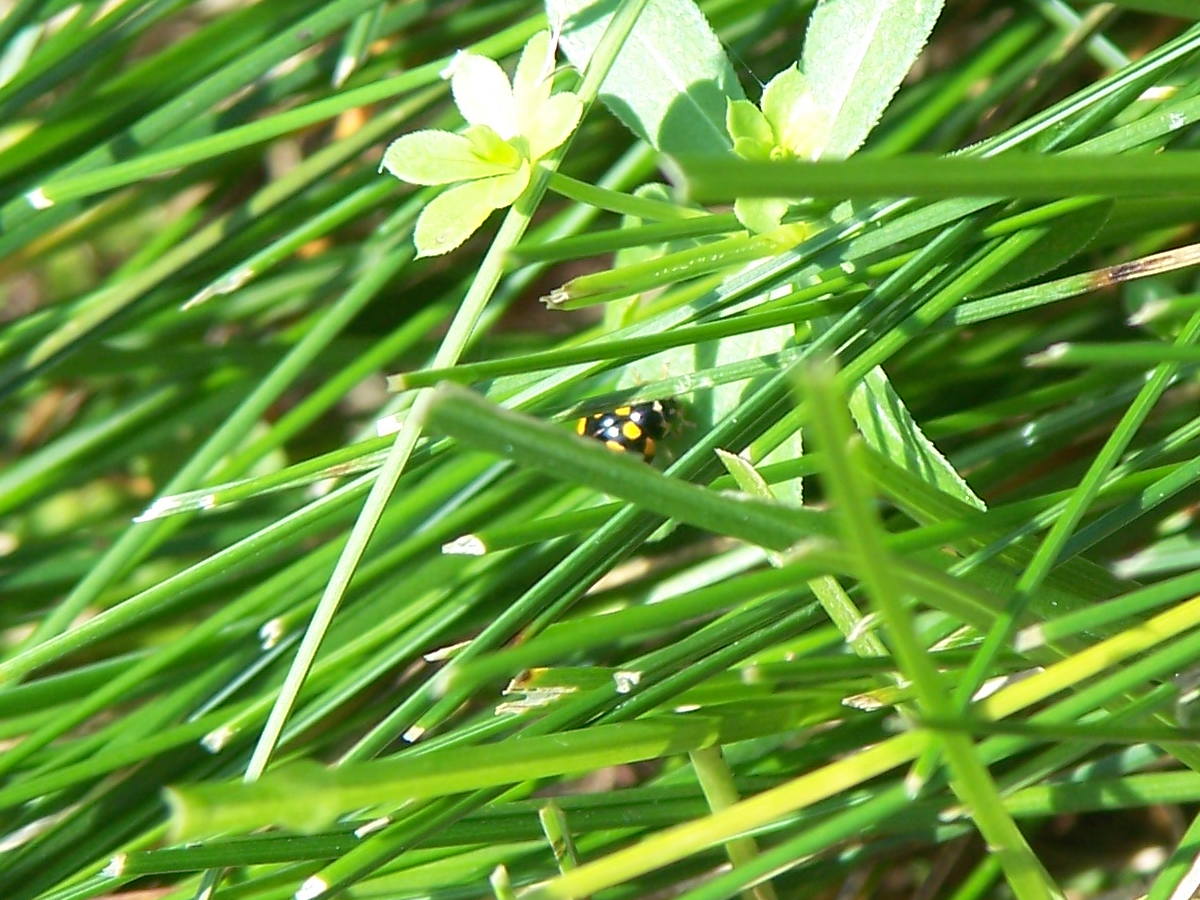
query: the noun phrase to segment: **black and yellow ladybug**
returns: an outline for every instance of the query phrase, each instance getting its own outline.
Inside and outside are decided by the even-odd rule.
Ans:
[[[646,462],[652,461],[659,441],[669,434],[679,414],[678,404],[670,399],[643,402],[619,407],[609,412],[596,413],[579,419],[575,428],[579,435],[600,441],[613,452],[638,451]]]

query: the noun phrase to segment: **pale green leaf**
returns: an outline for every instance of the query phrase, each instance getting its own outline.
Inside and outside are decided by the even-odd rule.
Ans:
[[[814,12],[807,31],[801,63],[810,88],[829,118],[829,139],[822,153],[826,158],[841,158],[851,155],[862,145],[923,48],[940,13],[944,0],[821,0]]]
[[[512,87],[502,68],[495,61],[480,55],[460,50],[447,70],[455,103],[466,122],[473,125],[487,125],[507,141],[518,134],[516,107]]]
[[[727,103],[726,116],[726,127],[735,144],[735,152],[739,140],[746,139],[759,143],[768,145],[774,142],[774,134],[768,121],[761,111],[750,100],[731,100]]]
[[[381,167],[402,180],[413,184],[436,185],[504,174],[512,171],[514,164],[504,164],[480,155],[477,143],[466,136],[440,130],[422,130],[405,135],[393,142],[386,150]]]
[[[463,134],[469,140],[478,156],[500,167],[502,172],[515,170],[521,162],[521,155],[513,145],[503,139],[492,129],[485,125],[474,125],[468,127]]]
[[[771,231],[779,226],[790,205],[788,200],[780,198],[739,198],[735,200],[734,211],[738,219],[746,228],[755,233],[763,233]]]
[[[428,204],[419,216],[415,228],[414,241],[420,257],[444,254],[458,247],[477,230],[494,210],[507,206],[514,202],[528,184],[530,171],[526,163],[515,172],[472,181],[448,189]]]
[[[732,142],[725,128],[726,100],[745,96],[719,41],[701,12],[691,0],[650,0],[642,11],[633,30],[601,86],[601,100],[632,130],[655,148],[668,153],[728,150]],[[565,24],[560,45],[575,68],[584,71],[617,5],[617,0],[548,0],[547,14]]]
[[[734,147],[735,154],[743,159],[761,161],[769,161],[772,157],[773,142],[766,142],[748,137],[739,137],[735,140]]]
[[[765,86],[762,98],[762,111],[773,132],[776,144],[798,158],[811,160],[819,157],[828,139],[829,122],[825,113],[817,104],[806,80],[794,64],[777,75]]]
[[[979,509],[986,509],[986,505],[973,491],[957,471],[924,434],[900,397],[895,391],[882,368],[876,367],[856,385],[850,396],[850,412],[868,445],[935,488]]]
[[[531,121],[549,97],[552,86],[551,76],[554,66],[554,49],[551,44],[550,33],[542,30],[530,38],[525,45],[514,74],[512,86],[519,128],[522,134],[528,134]]]
[[[530,158],[533,162],[540,159],[566,141],[578,124],[582,113],[582,104],[576,94],[568,92],[552,95],[541,105],[536,116],[523,126],[523,135],[528,139]]]

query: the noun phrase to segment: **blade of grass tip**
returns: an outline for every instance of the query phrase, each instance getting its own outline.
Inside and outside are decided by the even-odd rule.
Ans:
[[[564,872],[579,866],[579,857],[566,815],[558,804],[553,799],[538,808],[538,817],[547,841],[550,846],[560,871]]]
[[[997,618],[974,659],[965,672],[955,693],[958,710],[964,711],[1002,648],[1010,639],[1017,622],[1032,598],[1058,560],[1071,535],[1102,488],[1105,480],[1117,464],[1139,429],[1177,373],[1178,363],[1165,362],[1156,367],[1097,454],[1062,511],[1018,580],[1010,602]],[[1200,336],[1200,312],[1191,317],[1176,339],[1175,347],[1191,346]]]
[[[353,22],[345,37],[333,75],[331,83],[334,88],[340,88],[366,57],[370,46],[376,37],[383,10],[383,3],[360,14]]]
[[[1062,342],[1052,344],[1044,350],[1027,356],[1025,360],[1027,365],[1041,367],[1055,366],[1062,367],[1097,366],[1142,368],[1166,362],[1173,362],[1193,365],[1200,364],[1200,348],[1192,346],[1169,345],[1154,341],[1139,341],[1096,344],[1088,343]]]
[[[517,900],[517,896],[512,886],[506,865],[500,864],[493,871],[489,878],[489,883],[492,889],[495,900]]]
[[[920,641],[888,559],[882,524],[873,510],[873,499],[855,447],[848,412],[836,386],[837,378],[829,365],[811,365],[799,383],[808,403],[812,432],[826,466],[827,488],[838,512],[843,542],[859,559],[861,583],[881,614],[897,661],[916,691],[918,706],[925,714],[954,717],[955,710],[941,677]],[[1059,898],[1063,896],[1002,805],[1000,793],[969,738],[961,734],[940,733],[939,742],[953,772],[956,792],[967,806],[980,833],[1000,859],[1011,887],[1018,898]]]
[[[370,492],[344,546],[253,751],[243,780],[254,781],[264,772],[308,672],[386,504],[420,436],[425,415],[432,398],[428,391],[416,399],[411,414],[407,416],[373,482]],[[456,364],[503,273],[504,259],[525,232],[546,189],[550,174],[571,144],[570,138],[535,171],[533,181],[505,217],[468,290],[433,361],[434,368]],[[610,23],[579,88],[585,114],[597,95],[601,81],[647,0],[624,2]]]
[[[356,190],[216,278],[182,304],[181,310],[187,311],[217,296],[235,291],[251,280],[290,256],[294,251],[307,242],[323,236],[345,222],[359,217],[396,191],[396,186],[381,178]]]

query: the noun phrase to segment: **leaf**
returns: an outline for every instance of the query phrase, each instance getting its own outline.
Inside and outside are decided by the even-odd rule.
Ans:
[[[1188,19],[1200,19],[1200,9],[1193,0],[1084,0],[1085,3],[1096,4],[1103,2],[1110,2],[1116,6],[1148,13],[1154,13]]]
[[[856,385],[850,396],[850,411],[867,444],[929,485],[978,509],[985,510],[987,506],[973,491],[957,471],[924,434],[891,384],[882,368],[876,367]]]
[[[458,247],[477,230],[495,209],[507,206],[514,202],[528,184],[530,171],[524,163],[518,171],[464,183],[448,189],[432,200],[421,213],[415,226],[414,241],[420,257],[441,255]]]
[[[383,158],[382,167],[401,180],[414,184],[436,185],[511,173],[515,165],[506,165],[480,155],[479,144],[466,136],[440,130],[421,130],[402,136],[388,147]]]
[[[1066,263],[1091,244],[1107,221],[1115,202],[1109,201],[1068,213],[1056,219],[1051,232],[1015,258],[972,292],[970,296],[986,296],[1029,281]]]
[[[813,160],[820,156],[827,139],[829,127],[827,116],[818,105],[806,80],[796,66],[791,66],[774,77],[765,88],[762,97],[762,112],[772,129],[775,143],[801,159]]]
[[[461,50],[447,69],[455,104],[466,121],[473,125],[488,125],[506,141],[518,133],[516,106],[512,87],[502,68],[493,59]]]
[[[485,125],[475,125],[467,127],[463,134],[471,143],[477,155],[481,158],[493,163],[507,172],[515,170],[521,162],[521,155],[509,142],[505,141],[491,128]]]
[[[549,31],[540,31],[526,42],[513,77],[512,89],[516,107],[517,123],[522,134],[528,134],[536,121],[537,112],[550,96],[554,63],[554,51],[551,45]]]
[[[1107,155],[1084,153],[1039,154],[1011,152],[992,157],[961,155],[944,157],[921,153],[888,157],[861,155],[842,160],[764,162],[702,154],[680,154],[676,156],[689,196],[696,201],[719,202],[742,196],[822,197],[837,200],[889,197],[964,198],[1044,199],[1088,195],[1119,198],[1200,194],[1200,151],[1184,150],[1151,154],[1138,152]]]
[[[749,100],[732,100],[727,104],[726,117],[726,128],[736,145],[739,139],[748,139],[759,144],[771,145],[774,141],[774,134],[770,124],[764,114]]]
[[[528,139],[530,158],[535,161],[540,159],[563,143],[578,125],[582,112],[582,103],[574,93],[564,92],[551,96],[542,104],[537,113],[523,130],[523,135]]]
[[[944,0],[822,0],[814,11],[808,27],[802,57],[802,69],[811,90],[828,115],[829,136],[822,153],[824,158],[841,158],[851,155],[862,145],[923,48],[940,13]]]
[[[778,227],[791,204],[788,200],[779,198],[738,198],[734,205],[734,211],[739,221],[748,229],[757,234],[766,233]]]
[[[601,99],[628,128],[662,152],[696,151],[717,152],[732,147],[725,126],[726,100],[743,98],[743,92],[719,42],[705,18],[691,0],[649,0],[601,86]],[[551,19],[563,22],[561,45],[570,62],[581,71],[585,69],[617,5],[617,0],[548,0],[547,11]]]

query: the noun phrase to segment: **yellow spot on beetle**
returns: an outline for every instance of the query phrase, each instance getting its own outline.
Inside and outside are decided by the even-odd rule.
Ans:
[[[631,421],[625,421],[622,426],[622,433],[624,437],[630,440],[636,440],[642,436],[642,429],[635,423]]]
[[[585,434],[587,425],[587,418],[579,418],[576,424],[576,431],[578,435],[582,436]]]
[[[621,406],[613,410],[613,413],[618,416],[627,416],[631,413],[632,409],[630,406]]]
[[[608,449],[617,452],[625,452],[625,447],[620,442],[613,440],[606,440],[605,445]]]

